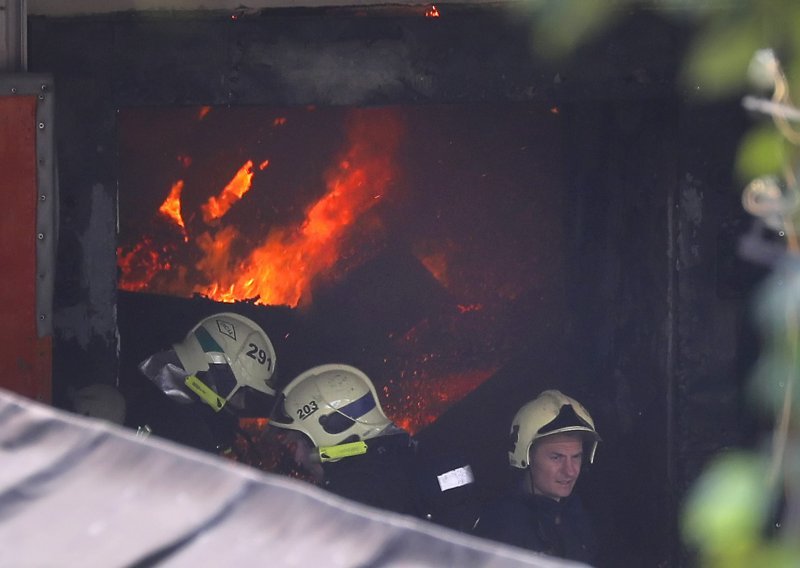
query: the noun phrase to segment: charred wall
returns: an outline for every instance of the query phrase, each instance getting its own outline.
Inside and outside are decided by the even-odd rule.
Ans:
[[[564,62],[541,61],[531,51],[527,22],[498,8],[445,6],[439,19],[426,19],[419,8],[271,10],[253,14],[121,14],[65,18],[34,17],[29,21],[29,70],[55,74],[61,201],[53,381],[57,391],[85,382],[112,382],[150,346],[175,339],[172,333],[192,319],[184,304],[171,303],[154,316],[152,303],[116,291],[117,109],[134,106],[239,105],[414,105],[535,101],[557,108],[563,121],[565,189],[558,213],[566,244],[564,256],[566,317],[531,319],[528,349],[419,435],[427,443],[454,446],[468,454],[491,492],[503,484],[507,422],[520,403],[552,385],[570,392],[591,408],[604,439],[596,464],[582,481],[585,498],[603,520],[612,565],[663,566],[683,563],[675,527],[680,498],[712,452],[747,439],[747,420],[739,389],[753,354],[745,312],[751,282],[735,259],[733,241],[746,225],[730,175],[733,151],[745,123],[734,101],[698,106],[676,85],[675,74],[691,32],[648,13],[629,15],[605,35]],[[152,335],[120,338],[118,329],[136,320],[155,324]],[[167,315],[168,325],[158,326],[158,315]],[[292,326],[278,314],[275,325]]]

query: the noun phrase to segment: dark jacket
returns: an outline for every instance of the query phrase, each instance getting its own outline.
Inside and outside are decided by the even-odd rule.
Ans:
[[[368,443],[368,450],[365,454],[343,458],[339,461],[323,463],[325,478],[322,486],[340,496],[375,507],[404,514],[421,516],[414,480],[414,464],[415,446],[413,441],[406,433],[370,439]]]
[[[598,547],[596,536],[590,519],[576,494],[558,501],[542,496],[525,494],[520,491],[503,497],[483,508],[474,531],[476,535],[550,555],[591,564],[596,563]]]
[[[368,453],[322,464],[326,476],[322,486],[341,496],[375,507],[421,518],[458,530],[467,530],[471,528],[477,515],[477,502],[471,470],[464,460],[457,456],[426,452],[407,434],[395,434],[367,440]]]

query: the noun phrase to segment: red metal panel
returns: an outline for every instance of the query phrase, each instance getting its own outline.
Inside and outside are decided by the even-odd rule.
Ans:
[[[36,214],[37,201],[36,152],[36,112],[37,98],[33,96],[0,97],[0,214],[0,264],[3,268],[3,275],[0,281],[0,305],[4,314],[0,321],[0,387],[10,390],[31,398],[46,402],[51,402],[51,377],[52,343],[50,337],[38,338],[36,326]]]

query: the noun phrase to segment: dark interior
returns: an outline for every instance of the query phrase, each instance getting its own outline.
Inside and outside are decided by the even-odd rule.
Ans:
[[[531,51],[530,22],[500,7],[444,5],[438,18],[428,18],[421,7],[326,8],[260,11],[256,13],[128,13],[99,16],[29,18],[29,71],[52,73],[56,83],[60,192],[60,225],[53,380],[57,404],[67,388],[98,381],[118,385],[128,399],[130,422],[167,420],[170,410],[136,371],[138,361],[180,339],[202,316],[236,310],[263,325],[276,347],[280,382],[315,364],[340,361],[362,367],[386,394],[386,411],[430,446],[455,449],[469,456],[486,496],[498,491],[506,481],[506,430],[516,408],[546,388],[558,388],[585,403],[604,441],[578,487],[607,539],[607,566],[683,566],[689,561],[676,530],[681,499],[708,459],[721,448],[754,442],[757,427],[741,391],[757,349],[748,314],[749,296],[762,271],[736,257],[736,238],[750,228],[732,172],[736,145],[747,124],[737,99],[702,103],[675,79],[693,28],[647,10],[626,12],[613,27],[563,61],[540,59]],[[198,271],[198,237],[236,227],[230,261],[244,261],[275,227],[299,227],[310,205],[323,198],[344,157],[359,160],[355,147],[389,160],[367,176],[382,189],[377,203],[363,203],[354,221],[302,282],[303,294],[269,304],[244,293],[229,304],[202,291],[216,277],[230,278],[232,270]],[[249,159],[255,164],[251,187],[220,220],[204,221],[200,210]],[[182,180],[183,229],[157,212],[176,180]],[[136,257],[137,245],[158,254]],[[191,444],[191,431],[172,436]]]

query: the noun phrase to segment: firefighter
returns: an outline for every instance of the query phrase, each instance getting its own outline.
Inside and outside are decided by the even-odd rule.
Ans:
[[[284,430],[282,437],[285,443],[293,447],[295,460],[310,474],[312,480],[333,493],[374,507],[422,518],[458,529],[475,520],[468,517],[469,505],[473,503],[474,479],[470,465],[448,455],[434,461],[418,450],[418,443],[408,432],[394,424],[385,414],[378,399],[378,394],[370,378],[358,368],[342,364],[325,364],[307,370],[290,382],[278,396],[270,421],[270,426]]]
[[[152,355],[139,364],[139,370],[172,402],[169,410],[156,412],[150,418],[165,423],[152,428],[149,424],[140,428],[197,448],[219,454],[229,452],[236,436],[242,433],[238,426],[238,420],[241,416],[258,412],[263,407],[262,415],[267,417],[274,401],[276,353],[268,336],[259,325],[247,317],[231,312],[222,312],[204,318],[189,331],[183,340],[173,344],[172,348]]]
[[[483,507],[473,532],[480,536],[555,556],[592,564],[597,560],[597,539],[590,519],[574,490],[585,460],[592,464],[600,438],[590,414],[578,401],[556,390],[546,390],[535,399],[522,406],[513,418],[510,431],[509,463],[512,471],[511,491]]]

